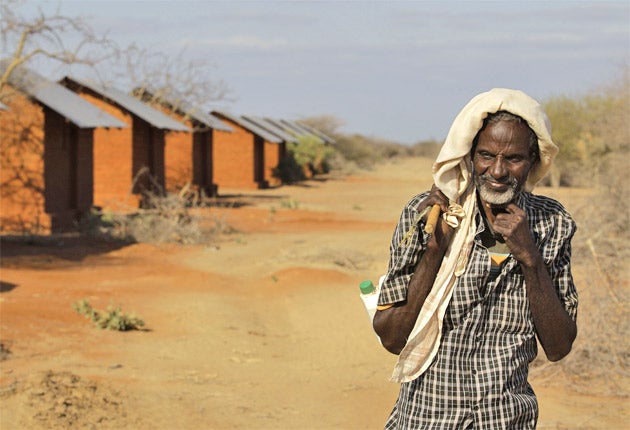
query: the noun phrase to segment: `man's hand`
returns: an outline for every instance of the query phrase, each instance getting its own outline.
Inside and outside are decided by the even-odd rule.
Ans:
[[[439,217],[438,222],[432,235],[427,244],[427,248],[440,248],[444,252],[450,243],[455,232],[453,228],[447,225],[441,217]],[[437,204],[440,206],[440,212],[443,213],[447,211],[449,206],[449,199],[434,185],[433,185],[429,194],[418,207],[418,211],[421,212],[427,208]],[[428,212],[425,217],[425,221],[428,216]]]
[[[514,258],[523,265],[528,267],[532,267],[539,262],[541,257],[530,232],[526,214],[522,209],[512,202],[505,207],[506,212],[503,212],[496,215],[492,227],[495,233],[500,234],[504,239]]]
[[[440,189],[433,185],[431,189],[430,193],[420,204],[417,209],[419,213],[427,208],[437,204],[440,206],[441,212],[447,212],[449,205],[449,201],[447,197],[442,193]]]
[[[502,235],[513,256],[520,264],[522,268],[532,316],[539,340],[549,360],[558,361],[569,353],[577,333],[577,326],[567,313],[559,299],[540,252],[537,248],[529,229],[526,213],[514,203],[510,203],[505,208],[506,212],[496,214],[493,226],[494,232]]]

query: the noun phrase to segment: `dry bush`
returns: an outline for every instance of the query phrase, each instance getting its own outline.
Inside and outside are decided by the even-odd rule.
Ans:
[[[417,157],[424,157],[432,159],[436,159],[441,149],[442,144],[440,142],[433,140],[419,142],[413,145],[409,149],[409,155]]]
[[[583,284],[579,285],[580,303],[578,322],[578,339],[571,354],[561,364],[561,370],[578,390],[593,393],[628,396],[630,384],[630,352],[626,338],[630,325],[629,298],[630,294],[628,264],[630,253],[628,245],[630,238],[629,182],[626,175],[630,166],[630,126],[627,120],[630,116],[630,94],[627,73],[622,80],[609,88],[600,89],[588,102],[595,112],[592,122],[585,125],[590,135],[602,143],[596,157],[591,158],[591,167],[596,174],[589,177],[594,190],[594,196],[588,205],[574,213],[579,230],[573,242],[574,248],[573,267],[580,273]]]
[[[146,171],[139,171],[132,185],[133,190],[141,183],[139,179],[144,176],[144,183],[151,185],[141,189],[142,200],[140,208],[131,210],[127,213],[114,213],[95,210],[81,221],[80,229],[84,234],[129,242],[146,243],[166,243],[197,244],[207,242],[216,234],[221,234],[227,230],[226,221],[222,220],[216,222],[214,227],[207,229],[202,228],[202,219],[198,212],[194,212],[190,209],[203,206],[201,199],[187,184],[177,193],[166,193]]]
[[[146,206],[131,213],[121,213],[103,212],[95,210],[81,220],[79,228],[86,235],[128,242],[145,243],[172,243],[191,244],[200,243],[204,239],[198,218],[190,214],[188,204],[175,194],[158,195],[151,193],[145,193]]]

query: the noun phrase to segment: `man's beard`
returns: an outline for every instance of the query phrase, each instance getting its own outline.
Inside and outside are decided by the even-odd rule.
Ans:
[[[478,175],[474,174],[474,182],[481,198],[481,200],[492,205],[501,206],[507,205],[509,203],[514,200],[521,190],[517,179],[511,176],[506,177],[504,180],[498,181],[489,175]],[[505,192],[498,192],[493,190],[486,186],[487,182],[501,183],[510,186]]]

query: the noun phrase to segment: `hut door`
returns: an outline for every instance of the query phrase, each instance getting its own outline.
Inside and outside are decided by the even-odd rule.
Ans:
[[[198,131],[193,134],[193,184],[206,191],[207,191],[207,186],[212,183],[212,166],[211,162],[212,158],[211,137],[211,133]]]
[[[78,129],[74,126],[69,126],[68,129],[67,139],[68,157],[68,201],[67,209],[78,209],[79,180],[78,173],[79,169],[78,146]]]
[[[264,142],[262,138],[256,137],[254,141],[254,182],[260,182],[264,181]]]

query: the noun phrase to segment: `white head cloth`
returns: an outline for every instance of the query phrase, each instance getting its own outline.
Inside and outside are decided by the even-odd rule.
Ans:
[[[439,154],[433,166],[433,176],[435,185],[451,200],[457,201],[471,183],[472,177],[470,154],[473,141],[488,114],[504,111],[517,115],[526,120],[529,126],[537,134],[540,157],[540,161],[530,172],[525,188],[528,192],[542,179],[549,170],[558,151],[558,147],[553,142],[551,136],[551,127],[548,117],[538,102],[523,92],[518,90],[496,88],[478,95],[465,106],[455,119]]]
[[[422,308],[405,346],[399,355],[391,380],[397,382],[408,382],[418,377],[428,368],[439,349],[443,319],[451,297],[456,278],[464,273],[474,238],[476,227],[473,219],[476,205],[476,194],[472,182],[472,165],[470,153],[474,139],[483,125],[484,120],[489,114],[501,111],[507,111],[523,118],[538,137],[540,160],[530,172],[524,189],[531,190],[544,176],[550,168],[559,148],[551,140],[551,127],[547,116],[539,103],[521,91],[508,89],[497,88],[481,94],[473,98],[456,117],[433,167],[434,184],[450,199],[452,205],[462,212],[463,216],[442,262],[434,284]]]

